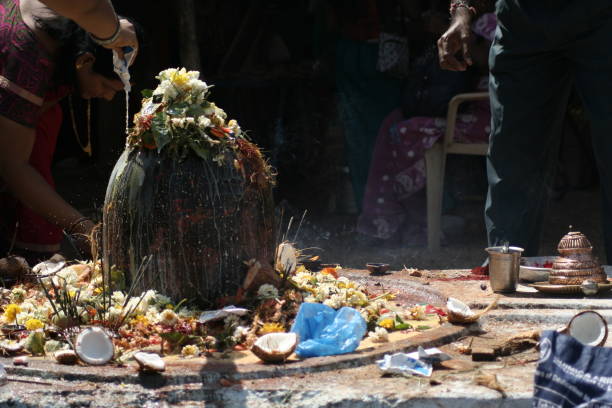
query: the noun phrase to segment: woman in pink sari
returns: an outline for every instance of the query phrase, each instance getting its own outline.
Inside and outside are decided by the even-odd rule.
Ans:
[[[410,234],[412,243],[417,239],[425,237],[425,219],[423,198],[414,196],[426,185],[425,152],[444,135],[446,120],[442,117],[417,116],[408,118],[403,117],[401,109],[395,109],[383,122],[378,135],[371,165],[363,203],[363,209],[358,220],[357,231],[367,237],[373,238],[381,243],[401,243],[403,231]],[[465,143],[487,141],[490,129],[490,120],[489,101],[471,103],[458,116],[455,131],[455,139]],[[485,14],[474,23],[473,32],[486,39],[484,53],[494,35],[496,20],[494,14]],[[487,77],[483,76],[474,90],[487,90]],[[486,56],[482,63],[486,64]]]

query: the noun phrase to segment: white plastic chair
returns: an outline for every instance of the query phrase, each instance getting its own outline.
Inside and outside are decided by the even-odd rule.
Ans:
[[[488,150],[488,143],[464,143],[453,141],[458,110],[460,103],[489,99],[489,92],[461,93],[453,97],[449,103],[445,133],[444,138],[425,152],[427,188],[427,229],[428,249],[435,251],[440,250],[442,203],[445,167],[447,154],[482,155],[486,155]]]

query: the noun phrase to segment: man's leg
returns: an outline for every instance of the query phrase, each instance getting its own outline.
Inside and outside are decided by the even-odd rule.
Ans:
[[[603,216],[603,227],[606,255],[608,263],[612,262],[612,53],[610,49],[610,44],[612,40],[612,17],[589,34],[581,37],[572,47],[571,54],[576,70],[576,81],[577,89],[582,97],[591,122],[591,131],[596,162],[599,171],[602,196]]]
[[[490,82],[492,125],[487,163],[489,189],[485,211],[485,220],[490,245],[499,245],[505,241],[525,249],[524,255],[531,256],[537,254],[544,212],[547,203],[559,146],[563,119],[572,85],[572,76],[567,61],[561,53],[548,50],[542,41],[527,41],[530,36],[536,39],[543,37],[536,26],[527,27],[525,21],[515,15],[522,12],[516,7],[500,17],[500,24],[490,55]]]

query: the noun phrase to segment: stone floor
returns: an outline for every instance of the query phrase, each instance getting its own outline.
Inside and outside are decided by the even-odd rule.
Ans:
[[[82,367],[62,371],[52,364],[33,364],[28,368],[14,367],[5,359],[10,381],[0,388],[0,407],[163,407],[170,406],[191,407],[202,406],[225,407],[458,407],[531,407],[532,380],[538,356],[537,351],[531,350],[491,362],[472,362],[470,357],[460,353],[461,347],[471,342],[494,342],[527,329],[554,329],[564,326],[576,312],[586,309],[596,309],[610,322],[612,318],[612,297],[609,293],[591,298],[575,297],[553,297],[539,293],[527,286],[520,286],[516,293],[500,296],[497,309],[492,310],[475,325],[468,327],[450,325],[441,329],[453,334],[444,338],[441,348],[455,358],[467,362],[463,370],[436,369],[431,378],[383,376],[374,363],[373,354],[360,356],[345,355],[331,358],[335,363],[323,366],[307,359],[303,370],[287,370],[282,366],[266,366],[264,375],[244,375],[245,370],[237,368],[232,371],[217,370],[212,366],[183,367],[158,376],[139,375],[133,367],[93,369]],[[496,297],[484,281],[442,281],[425,277],[415,278],[404,272],[394,272],[384,277],[392,282],[424,283],[423,290],[440,291],[443,296],[453,296],[465,301],[475,308],[482,308]],[[499,391],[475,384],[475,377],[494,373],[500,386]],[[437,271],[436,276],[455,276],[459,271]],[[399,348],[412,351],[416,343],[406,344]],[[365,271],[346,271],[356,276],[366,276]]]

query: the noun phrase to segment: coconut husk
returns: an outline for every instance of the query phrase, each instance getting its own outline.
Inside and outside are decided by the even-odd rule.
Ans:
[[[8,257],[0,259],[0,278],[7,279],[14,279],[19,280],[24,278],[26,274],[30,273],[30,266],[24,258],[17,256],[8,256]]]
[[[486,308],[479,312],[468,316],[448,310],[448,320],[450,323],[465,324],[473,323],[477,321],[481,317],[487,313],[492,309],[497,306],[497,303],[499,299],[499,296],[496,297]]]
[[[495,374],[489,373],[481,373],[476,375],[474,379],[474,383],[494,390],[500,392],[502,398],[506,398],[506,392],[499,383]]]

